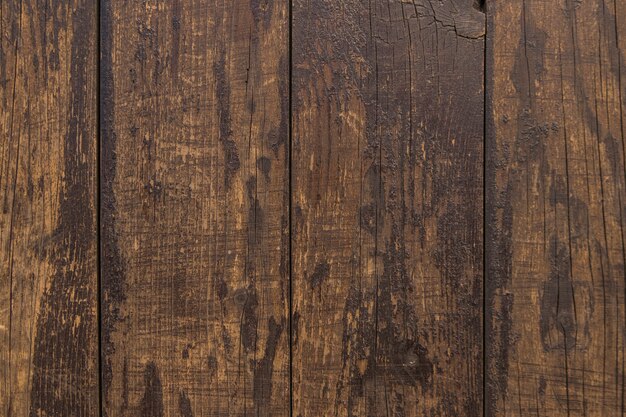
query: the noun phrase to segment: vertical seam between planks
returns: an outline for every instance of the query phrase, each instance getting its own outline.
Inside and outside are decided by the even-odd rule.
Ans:
[[[101,273],[102,267],[101,217],[101,109],[101,14],[102,0],[96,0],[96,49],[97,62],[96,75],[96,123],[97,127],[96,140],[96,186],[97,192],[96,201],[97,251],[97,286],[96,290],[97,300],[96,304],[97,316],[97,328],[98,350],[97,358],[98,374],[98,416],[103,417],[103,395],[102,352],[102,293],[101,289],[102,283]]]
[[[487,417],[487,397],[486,393],[487,387],[487,339],[486,335],[487,329],[487,256],[486,229],[487,207],[487,151],[488,143],[487,136],[488,100],[489,95],[487,85],[488,80],[487,73],[489,44],[488,39],[489,20],[488,11],[487,0],[482,0],[481,8],[485,15],[485,31],[483,51],[483,163],[483,207],[482,230],[483,261],[482,306],[482,406],[482,411],[483,417]]]
[[[293,326],[293,305],[292,252],[292,230],[292,201],[293,197],[292,188],[292,133],[293,129],[292,114],[292,71],[293,67],[292,62],[292,39],[293,17],[293,9],[292,0],[288,1],[288,96],[289,114],[288,127],[288,191],[289,195],[288,204],[288,211],[289,239],[288,247],[289,281],[288,289],[289,295],[289,304],[288,302],[289,311],[288,323],[289,331],[289,416],[293,417],[293,334],[292,330]]]

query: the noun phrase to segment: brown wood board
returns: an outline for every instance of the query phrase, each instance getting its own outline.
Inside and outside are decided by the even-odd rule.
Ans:
[[[67,416],[94,417],[98,415],[98,329],[97,300],[97,66],[97,8],[95,3],[77,0],[45,2],[31,0],[9,1],[0,2],[0,416]]]
[[[203,0],[160,2],[129,2],[105,1],[102,16],[102,168],[103,410],[105,415],[182,416],[289,415],[289,399],[288,145],[288,10],[286,2],[239,1],[226,3]]]
[[[621,1],[545,1],[526,0],[489,2],[489,126],[487,138],[487,266],[487,389],[485,402],[489,416],[615,416],[624,414],[624,190],[624,140],[621,74],[623,70],[624,47],[617,42],[623,38],[626,10]]]
[[[295,1],[293,7],[292,263],[293,309],[293,411],[296,416],[468,415],[477,416],[482,414],[482,266],[483,78],[485,16],[469,0],[397,2],[377,1],[329,1]]]

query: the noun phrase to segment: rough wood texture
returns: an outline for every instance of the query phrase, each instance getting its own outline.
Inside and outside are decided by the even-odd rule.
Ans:
[[[283,1],[245,1],[219,2],[204,0],[142,1],[103,0],[102,15],[102,127],[103,357],[104,413],[109,416],[285,416],[289,414],[288,233],[288,4]]]
[[[293,7],[293,237],[293,416],[478,416],[482,414],[482,267],[483,75],[485,15],[468,0],[363,1],[295,0]]]
[[[626,231],[626,153],[622,75],[626,69],[626,3],[621,0],[173,0],[102,0],[98,3],[84,0],[5,0],[0,2],[0,417],[99,416],[149,417],[286,416],[618,416],[626,411]],[[100,241],[101,300],[98,296],[98,237]]]
[[[46,2],[31,0],[15,1],[9,0],[0,2],[0,416],[98,416],[97,241],[96,201],[97,197],[97,132],[96,128],[97,58],[97,10],[94,3],[79,0]]]
[[[490,44],[488,77],[492,107],[489,114],[487,185],[487,327],[488,354],[486,403],[489,416],[615,416],[624,414],[624,325],[626,321],[624,303],[624,208],[625,194],[624,173],[623,84],[625,45],[618,43],[626,38],[626,3],[612,0],[575,1],[505,0],[488,2]]]

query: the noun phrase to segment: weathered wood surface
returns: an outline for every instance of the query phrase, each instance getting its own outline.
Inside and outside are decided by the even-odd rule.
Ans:
[[[581,1],[505,0],[488,2],[489,29],[488,72],[490,110],[487,149],[487,279],[487,393],[486,398],[487,416],[615,416],[624,414],[624,326],[626,322],[624,300],[624,202],[626,198],[624,179],[623,77],[626,30],[626,5],[623,1],[603,0]]]
[[[288,174],[289,118],[288,3],[284,1],[247,1],[219,2],[203,0],[143,1],[104,0],[101,17],[102,157],[103,409],[106,416],[285,416],[289,414],[289,285]]]
[[[482,202],[485,15],[468,0],[363,1],[297,0],[293,2],[293,111],[292,160],[293,416],[478,416],[482,414]]]
[[[94,2],[74,0],[62,2],[20,1],[9,0],[0,2],[0,415],[13,417],[62,416],[94,417],[98,415],[97,257],[97,9]]]
[[[618,0],[362,0],[120,1],[63,1],[8,0],[0,2],[0,417],[75,416],[184,416],[615,416],[624,414],[626,312],[624,206],[626,183],[622,75],[625,70],[626,4]]]

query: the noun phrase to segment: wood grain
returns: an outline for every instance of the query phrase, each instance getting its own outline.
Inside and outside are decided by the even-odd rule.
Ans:
[[[487,416],[615,416],[624,414],[624,330],[625,318],[624,251],[624,144],[622,78],[624,69],[626,6],[623,2],[610,0],[574,1],[507,0],[488,3],[489,27],[489,128],[487,154],[487,320]]]
[[[183,416],[603,416],[625,414],[626,246],[626,148],[623,119],[626,23],[626,4],[617,0],[322,0],[157,1],[9,0],[0,2],[0,416]],[[98,300],[98,263],[102,297]]]
[[[98,416],[97,264],[97,120],[96,105],[97,83],[97,10],[94,3],[77,0],[63,1],[8,0],[0,2],[0,416],[22,417],[51,416]]]
[[[469,0],[359,1],[295,0],[293,6],[293,88],[292,223],[293,258],[293,416],[478,416],[482,414],[482,264],[483,78],[485,15]]]
[[[102,38],[102,132],[103,352],[104,414],[108,416],[281,416],[289,414],[289,337],[288,124],[288,4],[283,1],[245,1],[219,2],[203,0],[143,1],[104,0],[101,14]]]

